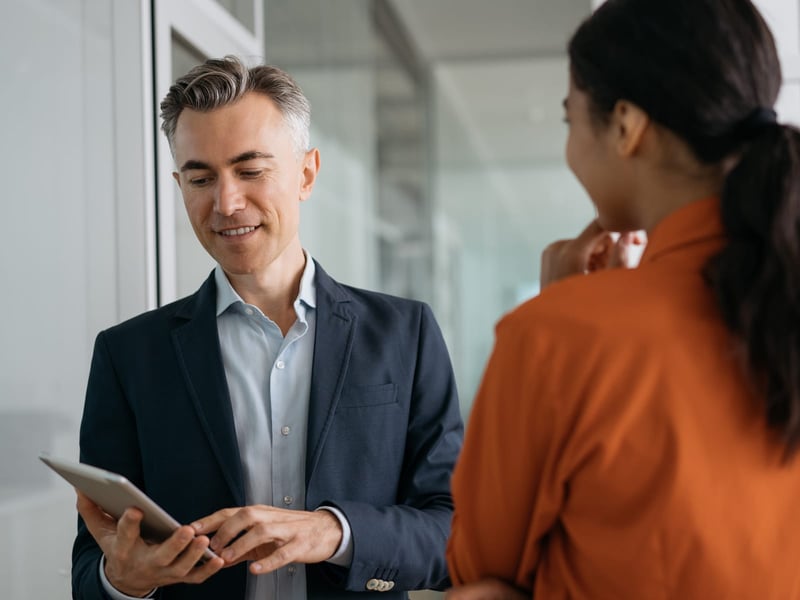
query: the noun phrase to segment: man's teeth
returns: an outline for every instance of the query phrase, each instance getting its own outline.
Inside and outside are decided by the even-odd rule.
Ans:
[[[252,226],[243,227],[236,229],[224,230],[220,233],[225,236],[243,235],[250,232],[255,230],[256,227]]]

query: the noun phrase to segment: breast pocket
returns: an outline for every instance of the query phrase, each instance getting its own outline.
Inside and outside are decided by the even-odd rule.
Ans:
[[[397,385],[393,383],[386,384],[359,386],[354,386],[343,389],[338,406],[341,409],[365,407],[371,407],[395,404],[397,403]]]

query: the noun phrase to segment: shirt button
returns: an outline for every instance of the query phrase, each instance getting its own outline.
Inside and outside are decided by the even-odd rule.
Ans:
[[[277,369],[284,369],[285,365],[284,361],[282,360],[278,360],[275,365]]]
[[[281,428],[281,434],[284,436],[288,436],[291,431],[291,429],[289,426],[285,426]]]
[[[294,575],[296,571],[296,567],[294,565],[290,565],[287,567],[287,571],[288,575],[292,576]]]
[[[284,504],[287,505],[287,506],[292,504],[294,500],[294,499],[292,496],[286,495],[283,500]]]
[[[246,307],[245,309],[245,313],[248,315],[252,316],[254,313],[253,309],[249,307]]]

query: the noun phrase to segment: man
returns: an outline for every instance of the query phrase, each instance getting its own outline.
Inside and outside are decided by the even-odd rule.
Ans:
[[[130,508],[117,523],[79,494],[79,529],[73,553],[73,594],[77,598],[243,599],[344,598],[382,592],[381,597],[406,597],[405,590],[448,585],[444,553],[452,511],[449,480],[463,435],[450,359],[429,308],[423,304],[339,285],[303,250],[298,236],[299,204],[310,197],[319,167],[319,150],[308,148],[309,104],[288,74],[269,66],[249,68],[233,57],[208,61],[175,82],[162,103],[163,126],[176,162],[175,176],[197,238],[219,265],[195,294],[100,333],[96,341],[81,429],[81,460],[125,475],[185,525],[163,544],[146,543],[139,535],[140,512]],[[220,558],[198,563],[208,544]]]

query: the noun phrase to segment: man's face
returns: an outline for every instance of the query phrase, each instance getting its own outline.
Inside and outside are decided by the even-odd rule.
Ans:
[[[189,219],[201,244],[229,275],[258,275],[267,273],[271,265],[278,264],[292,251],[300,251],[298,234],[300,202],[310,196],[318,167],[318,153],[315,149],[298,157],[289,131],[279,110],[266,95],[250,92],[234,104],[208,112],[184,109],[178,118],[174,139],[174,149],[177,171],[173,174],[181,190]]]

